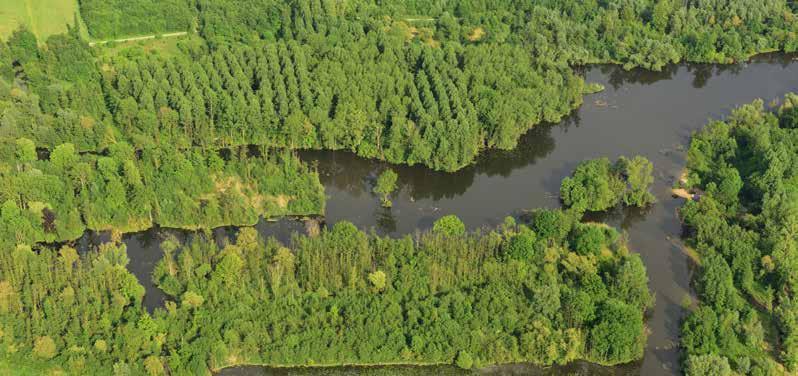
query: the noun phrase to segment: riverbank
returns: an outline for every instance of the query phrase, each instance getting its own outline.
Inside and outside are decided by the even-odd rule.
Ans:
[[[721,116],[734,107],[760,97],[768,100],[798,88],[798,69],[791,56],[770,55],[759,57],[744,68],[736,66],[688,65],[675,66],[659,73],[639,70],[627,71],[611,66],[592,67],[586,74],[587,81],[603,83],[608,89],[596,96],[624,111],[587,103],[560,124],[536,127],[523,137],[517,150],[491,152],[479,158],[476,164],[456,173],[441,173],[420,167],[391,166],[399,175],[400,190],[392,199],[394,207],[386,211],[369,193],[368,177],[385,168],[385,163],[360,158],[344,152],[301,152],[305,163],[316,164],[328,196],[326,222],[332,224],[344,220],[351,220],[361,228],[373,228],[380,234],[412,234],[419,228],[428,228],[436,218],[449,213],[457,213],[469,228],[498,225],[507,213],[521,214],[519,207],[558,207],[559,182],[579,161],[597,156],[644,155],[654,162],[656,176],[654,192],[660,202],[646,210],[622,210],[604,214],[596,219],[624,228],[633,248],[640,251],[650,271],[651,286],[657,296],[657,302],[647,322],[651,332],[644,360],[632,370],[576,370],[575,374],[676,375],[679,367],[679,330],[684,312],[681,303],[686,296],[693,296],[688,282],[692,279],[690,263],[679,244],[667,239],[680,239],[682,228],[676,213],[683,200],[671,197],[672,182],[679,177],[684,167],[685,146],[692,132],[701,128],[708,118]],[[156,248],[136,244],[141,253],[159,252]],[[258,230],[284,232],[276,227],[261,226]],[[237,373],[231,368],[225,375],[254,375],[260,373]]]
[[[754,62],[744,69],[721,66],[677,66],[660,73],[637,71],[627,72],[614,67],[595,67],[586,73],[589,80],[603,83],[608,91],[597,95],[603,100],[626,111],[586,104],[561,124],[537,127],[524,137],[517,150],[489,152],[474,165],[454,174],[437,173],[420,167],[392,166],[399,174],[400,190],[392,199],[395,207],[386,211],[370,193],[368,177],[385,168],[385,164],[371,160],[364,160],[343,152],[301,152],[305,163],[317,162],[320,179],[328,195],[326,221],[331,224],[347,219],[364,229],[373,228],[381,234],[413,234],[419,228],[429,228],[435,219],[449,213],[457,213],[470,229],[499,224],[507,213],[512,213],[520,207],[557,207],[559,182],[580,161],[597,156],[645,155],[654,163],[657,176],[654,192],[660,202],[647,210],[623,210],[603,214],[601,220],[625,229],[632,248],[639,250],[650,272],[651,287],[657,293],[657,303],[648,320],[651,332],[645,358],[630,374],[675,374],[678,370],[679,351],[670,345],[678,340],[678,329],[684,312],[679,303],[689,291],[690,272],[687,258],[666,237],[679,238],[681,226],[675,214],[682,201],[671,197],[671,183],[684,166],[684,146],[692,132],[702,126],[707,118],[720,116],[730,108],[758,97],[776,98],[798,86],[798,73],[792,59]],[[126,236],[123,240],[129,249],[130,267],[146,278],[151,275],[153,258],[157,261],[162,253],[158,233]],[[294,225],[281,221],[273,224],[259,223],[257,231],[277,233],[288,239]]]

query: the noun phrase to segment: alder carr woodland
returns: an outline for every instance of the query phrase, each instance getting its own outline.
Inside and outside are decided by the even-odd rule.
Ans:
[[[525,374],[733,376],[798,375],[798,94],[798,57],[798,1],[771,0],[0,0],[0,375]]]

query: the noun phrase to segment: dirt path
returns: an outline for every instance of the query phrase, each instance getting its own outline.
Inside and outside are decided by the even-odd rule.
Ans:
[[[137,41],[142,40],[155,39],[157,35],[153,34],[154,35],[149,35],[134,37],[125,38],[110,40],[100,41],[94,42],[90,42],[89,45],[92,46],[105,44],[111,42],[122,42]],[[168,37],[175,37],[187,35],[187,32],[183,31],[184,32],[177,32],[160,34],[160,36],[165,38]]]

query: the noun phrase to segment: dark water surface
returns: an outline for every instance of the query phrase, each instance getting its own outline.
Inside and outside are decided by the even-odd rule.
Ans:
[[[374,228],[382,234],[402,235],[430,227],[434,220],[446,214],[457,214],[470,228],[497,225],[508,215],[521,215],[524,209],[559,206],[558,197],[559,183],[580,161],[591,158],[643,155],[654,163],[656,180],[653,190],[660,202],[645,210],[629,210],[606,213],[594,219],[605,221],[627,232],[632,250],[640,253],[648,269],[650,286],[656,297],[656,304],[646,322],[651,332],[645,357],[641,363],[619,367],[601,367],[583,363],[546,369],[520,365],[493,367],[481,372],[493,375],[561,375],[678,375],[679,360],[678,339],[679,325],[684,313],[679,303],[690,291],[690,267],[678,244],[681,227],[675,212],[682,202],[671,197],[669,188],[684,165],[685,150],[691,133],[699,129],[710,119],[724,116],[734,107],[761,97],[767,103],[791,91],[798,91],[798,62],[788,56],[772,55],[755,58],[751,63],[731,66],[683,65],[668,67],[664,72],[628,71],[612,66],[596,66],[583,69],[586,81],[605,84],[607,91],[586,97],[584,105],[559,124],[538,126],[524,136],[514,151],[488,151],[476,164],[457,173],[438,173],[422,167],[391,166],[399,175],[400,191],[393,197],[393,209],[381,208],[377,197],[371,194],[371,182],[387,165],[340,152],[302,152],[304,161],[317,164],[328,197],[326,219],[328,225],[343,220],[351,221],[361,228]],[[144,303],[150,308],[160,304],[164,297],[150,282],[150,271],[161,255],[158,244],[167,232],[184,237],[191,234],[166,230],[151,230],[125,236],[131,268],[148,290]],[[414,367],[306,369],[282,370],[254,367],[241,367],[222,371],[222,375],[265,375],[440,374],[458,373],[450,367]],[[274,223],[260,223],[257,228],[263,233],[287,240],[289,232],[304,230],[301,223],[286,220]],[[216,235],[230,234],[232,229],[218,229]]]
[[[618,367],[603,367],[584,362],[575,362],[565,366],[543,368],[526,364],[515,364],[490,367],[477,371],[467,371],[452,365],[438,366],[390,366],[356,367],[347,366],[326,368],[320,367],[277,368],[246,366],[224,369],[217,376],[358,376],[362,375],[377,376],[425,376],[429,375],[444,376],[483,375],[491,376],[522,375],[550,376],[573,375],[612,376],[624,376],[641,375],[639,364],[626,365]]]

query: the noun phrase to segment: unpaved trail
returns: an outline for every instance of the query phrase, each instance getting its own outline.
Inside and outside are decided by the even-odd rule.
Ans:
[[[90,46],[102,45],[111,42],[124,42],[154,39],[156,38],[157,34],[153,34],[151,35],[147,35],[143,36],[133,37],[117,39],[92,42],[89,43]],[[184,32],[177,32],[160,34],[160,36],[165,38],[168,37],[175,37],[187,35],[187,32],[183,31]]]

